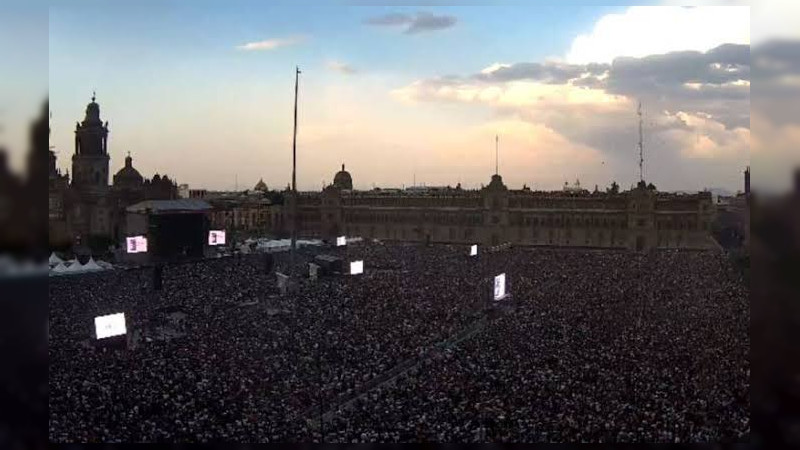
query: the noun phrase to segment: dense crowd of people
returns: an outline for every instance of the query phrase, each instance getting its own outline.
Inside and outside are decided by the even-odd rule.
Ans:
[[[151,269],[121,270],[56,279],[50,282],[50,440],[55,442],[202,441],[450,442],[521,441],[700,441],[745,439],[749,432],[749,307],[746,287],[722,254],[714,252],[662,251],[647,254],[607,251],[514,248],[470,259],[464,247],[364,243],[340,248],[304,249],[296,264],[302,268],[319,250],[366,262],[364,275],[324,277],[315,282],[305,281],[291,293],[279,296],[274,273],[267,271],[261,255],[222,258],[165,267],[163,290],[153,291]],[[130,343],[125,351],[94,346],[93,317],[118,312],[125,312]],[[494,304],[491,299],[493,275],[507,273],[511,297]],[[174,310],[186,314],[177,333],[164,337]],[[279,268],[286,266],[287,254],[277,255]]]

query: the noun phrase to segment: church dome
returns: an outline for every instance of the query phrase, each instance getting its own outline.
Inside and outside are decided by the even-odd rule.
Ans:
[[[342,164],[342,170],[335,175],[333,184],[337,187],[344,190],[352,190],[353,188],[352,178],[349,172],[345,171],[345,166],[346,165]]]
[[[113,182],[114,186],[124,186],[128,187],[139,186],[143,184],[144,180],[142,176],[132,165],[132,159],[129,154],[125,159],[125,166],[116,173],[113,178]]]
[[[101,124],[99,105],[96,101],[96,97],[94,93],[93,93],[91,101],[86,108],[84,120],[84,125],[95,124]]]
[[[254,190],[257,191],[265,192],[268,191],[268,187],[267,186],[264,182],[263,179],[260,179],[258,183],[255,185]]]

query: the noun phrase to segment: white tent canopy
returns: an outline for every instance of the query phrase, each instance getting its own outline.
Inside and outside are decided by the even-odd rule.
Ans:
[[[266,252],[278,252],[291,250],[291,239],[285,239],[272,240],[268,239],[257,239],[249,242],[257,242],[256,247],[257,251]],[[323,244],[321,240],[307,240],[297,239],[297,247],[310,246],[318,246]],[[241,248],[249,247],[249,244],[247,244]]]
[[[75,260],[64,272],[65,273],[81,273],[85,272],[85,271],[82,265],[81,265],[79,261]]]
[[[50,265],[54,265],[54,266],[60,263],[63,263],[63,260],[60,258],[53,252],[50,256],[48,262]]]
[[[96,261],[90,257],[89,261],[84,265],[80,264],[80,262],[76,260],[71,260],[69,265],[64,262],[60,262],[50,268],[49,273],[51,276],[58,275],[70,275],[94,272],[98,272],[112,269],[114,267],[111,264],[103,261]]]
[[[105,270],[104,268],[99,265],[90,257],[89,261],[81,268],[85,271],[100,271]]]
[[[66,271],[68,267],[64,265],[63,262],[60,262],[50,270],[51,275],[52,274],[60,274]]]

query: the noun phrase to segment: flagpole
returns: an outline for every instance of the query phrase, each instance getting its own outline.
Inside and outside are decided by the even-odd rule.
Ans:
[[[296,149],[297,127],[297,107],[298,95],[299,75],[301,72],[297,66],[296,68],[295,92],[294,107],[294,120],[293,143],[293,148],[292,185],[293,200],[292,213],[292,225],[290,269],[290,274],[295,275],[295,258],[297,234],[297,205],[298,199],[296,181]]]

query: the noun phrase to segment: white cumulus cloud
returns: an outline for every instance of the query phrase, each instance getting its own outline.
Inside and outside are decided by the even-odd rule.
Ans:
[[[619,56],[638,57],[684,50],[707,51],[722,44],[750,44],[750,8],[746,6],[720,6],[687,8],[675,6],[637,6],[629,8],[622,13],[609,14],[599,19],[590,33],[582,34],[575,38],[566,56],[567,62],[575,64],[598,63],[609,63]]]

